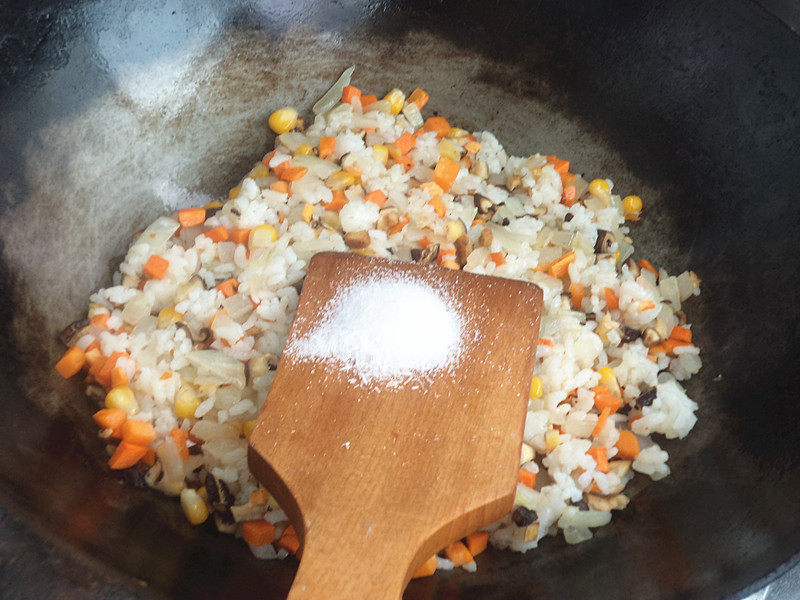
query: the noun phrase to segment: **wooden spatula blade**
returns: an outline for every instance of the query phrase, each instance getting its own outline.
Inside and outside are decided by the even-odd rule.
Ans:
[[[351,254],[323,253],[312,258],[288,343],[250,443],[249,461],[251,470],[285,509],[302,540],[302,560],[289,598],[397,599],[418,566],[442,547],[505,515],[512,506],[541,312],[542,290],[528,283]],[[403,386],[374,380],[366,384],[350,369],[330,360],[305,358],[292,351],[294,341],[309,335],[324,318],[339,290],[364,279],[366,273],[370,278],[405,277],[445,291],[452,305],[463,317],[463,345],[454,364],[446,370],[411,376]]]

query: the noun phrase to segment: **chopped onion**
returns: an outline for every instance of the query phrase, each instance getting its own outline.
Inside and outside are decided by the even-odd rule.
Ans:
[[[152,305],[147,297],[144,293],[137,291],[136,295],[131,298],[126,304],[122,311],[121,315],[124,321],[131,325],[137,325],[144,317],[149,316],[152,309]]]
[[[238,439],[240,433],[234,426],[222,424],[211,421],[199,420],[193,425],[191,431],[192,435],[204,441],[213,439],[226,438]]]
[[[366,113],[377,111],[382,112],[387,114],[391,114],[391,103],[387,100],[379,100],[368,105],[364,111]]]
[[[253,305],[248,295],[244,294],[236,294],[222,301],[222,305],[225,310],[227,310],[231,318],[239,323],[243,323],[252,312],[254,310]]]
[[[674,310],[680,310],[681,304],[677,280],[674,276],[660,278],[659,288],[663,297],[671,303]]]
[[[302,133],[293,131],[289,131],[278,136],[278,141],[285,146],[292,152],[295,152],[299,146],[308,143],[307,137]]]
[[[407,102],[402,110],[403,115],[405,116],[409,123],[411,125],[415,128],[422,126],[424,122],[419,109],[414,102]]]
[[[240,388],[244,387],[246,383],[244,364],[238,360],[220,351],[207,349],[193,351],[185,355],[189,362],[198,370],[194,383],[198,385],[210,384],[215,385],[233,384]]]
[[[310,174],[314,175],[323,180],[328,178],[333,173],[340,169],[337,164],[331,161],[325,160],[315,156],[297,156],[292,159],[294,163],[308,168]]]
[[[680,297],[680,299],[682,302],[692,296],[693,292],[693,287],[692,283],[691,278],[688,271],[685,271],[677,277],[677,281]]]
[[[339,78],[333,85],[312,107],[312,111],[315,115],[320,114],[324,114],[336,105],[341,100],[343,91],[346,86],[350,84],[351,78],[356,66],[351,66],[345,70]]]
[[[180,227],[179,221],[166,217],[160,217],[146,228],[137,239],[136,244],[142,243],[147,245],[152,253],[157,254],[164,250],[167,242]]]

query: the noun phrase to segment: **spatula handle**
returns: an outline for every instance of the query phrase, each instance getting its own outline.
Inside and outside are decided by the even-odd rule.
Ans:
[[[305,540],[300,565],[289,595],[289,600],[401,600],[406,582],[406,572],[414,558],[414,553],[402,539],[381,539],[377,534],[367,535],[365,531],[342,531],[339,523],[339,531],[323,537],[321,529],[316,528],[313,536]]]

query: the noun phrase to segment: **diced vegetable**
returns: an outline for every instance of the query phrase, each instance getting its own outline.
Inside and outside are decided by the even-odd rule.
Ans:
[[[587,452],[595,461],[597,465],[597,470],[603,473],[607,473],[611,471],[609,465],[607,458],[607,453],[605,447],[599,446],[601,447],[594,447],[587,451]]]
[[[178,221],[182,227],[190,227],[200,225],[205,222],[206,216],[206,212],[205,208],[198,208],[192,208],[182,209],[178,211]]]
[[[422,109],[428,101],[430,97],[429,94],[420,88],[416,88],[408,97],[408,102],[416,104],[419,109]]]
[[[158,255],[151,255],[149,258],[144,267],[144,273],[150,277],[157,279],[162,279],[165,275],[169,267],[169,261]]]
[[[624,430],[619,432],[619,438],[616,445],[618,452],[617,457],[625,459],[634,459],[638,456],[640,449],[638,439],[631,431]]]
[[[118,470],[130,468],[140,461],[147,452],[147,447],[131,443],[123,440],[119,444],[108,462],[111,469]]]
[[[275,526],[267,521],[263,520],[257,520],[255,521],[247,521],[242,524],[242,538],[249,544],[258,547],[272,542],[275,538]]]
[[[71,346],[65,353],[55,366],[56,371],[65,379],[72,377],[80,371],[87,362],[86,354],[79,346]]]
[[[434,170],[433,177],[434,182],[440,186],[443,191],[449,191],[456,179],[460,169],[459,163],[440,155]]]

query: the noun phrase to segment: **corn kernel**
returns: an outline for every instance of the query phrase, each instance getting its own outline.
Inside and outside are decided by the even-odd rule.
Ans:
[[[372,154],[375,159],[386,165],[389,156],[389,152],[386,146],[381,144],[377,144],[372,147]]]
[[[454,242],[466,232],[465,224],[460,220],[449,220],[446,225],[446,237],[449,242]]]
[[[264,178],[270,176],[270,169],[265,165],[260,163],[252,169],[248,176],[253,179]]]
[[[458,162],[461,157],[460,153],[456,147],[448,140],[444,139],[436,146],[441,156],[453,161]]]
[[[621,251],[618,249],[615,253],[615,261],[618,262],[621,260]]]
[[[220,201],[213,201],[208,203],[204,206],[205,211],[206,210],[218,210],[222,208],[224,204]]]
[[[534,459],[535,455],[535,451],[529,444],[523,443],[521,447],[520,466]]]
[[[352,174],[345,171],[337,171],[328,177],[325,183],[330,190],[337,191],[342,190],[355,184],[355,178]]]
[[[200,399],[194,391],[190,388],[185,388],[180,390],[176,396],[174,407],[175,413],[182,418],[194,418],[196,410],[201,403]]]
[[[310,204],[311,203],[306,203],[302,210],[301,217],[304,222],[308,223],[310,222],[314,212],[314,205]]]
[[[395,88],[390,91],[383,99],[389,102],[391,114],[395,115],[399,113],[402,109],[405,101],[405,94],[399,89]]]
[[[242,429],[244,436],[249,439],[257,423],[257,419],[247,420],[249,421],[244,422]]]
[[[206,521],[209,515],[209,509],[205,502],[195,490],[190,488],[184,488],[180,493],[180,500],[183,511],[189,522],[194,525],[198,525]]]
[[[302,144],[295,150],[294,155],[297,156],[307,156],[313,154],[313,149],[310,145],[306,144]]]
[[[403,155],[398,147],[394,144],[388,144],[386,145],[388,152],[389,156],[394,160],[396,160]]]
[[[550,452],[556,448],[558,444],[559,440],[559,432],[556,430],[548,430],[545,434],[545,443],[547,451]]]
[[[602,200],[606,203],[609,199],[610,189],[609,183],[603,179],[593,179],[589,185],[589,192],[594,196]]]
[[[237,186],[235,187],[230,189],[228,196],[229,200],[237,198],[241,191],[241,186]]]
[[[274,112],[269,116],[268,123],[271,129],[277,134],[281,134],[286,133],[295,128],[298,118],[298,114],[296,110],[290,107],[285,107]]]
[[[248,244],[248,248],[262,248],[267,246],[278,239],[278,231],[272,226],[267,224],[263,224],[252,228],[249,235]]]
[[[543,392],[543,385],[542,381],[538,376],[534,376],[531,381],[530,392],[530,397],[535,399],[541,397]]]
[[[119,409],[123,410],[129,414],[135,414],[138,410],[138,405],[133,390],[128,386],[123,385],[112,388],[105,397],[105,407],[111,409]]]
[[[181,321],[184,315],[176,310],[174,306],[168,306],[161,310],[158,315],[157,322],[158,329],[164,329],[170,325]]]
[[[600,384],[604,385],[609,388],[609,391],[617,397],[621,397],[621,390],[616,376],[612,368],[608,367],[604,367],[598,370],[598,374],[600,375]]]
[[[454,139],[464,137],[470,134],[466,130],[459,128],[455,127],[451,127],[447,135],[448,138]]]
[[[637,213],[641,211],[643,207],[642,201],[640,197],[635,195],[624,197],[623,202],[623,210],[625,214],[633,213]]]

